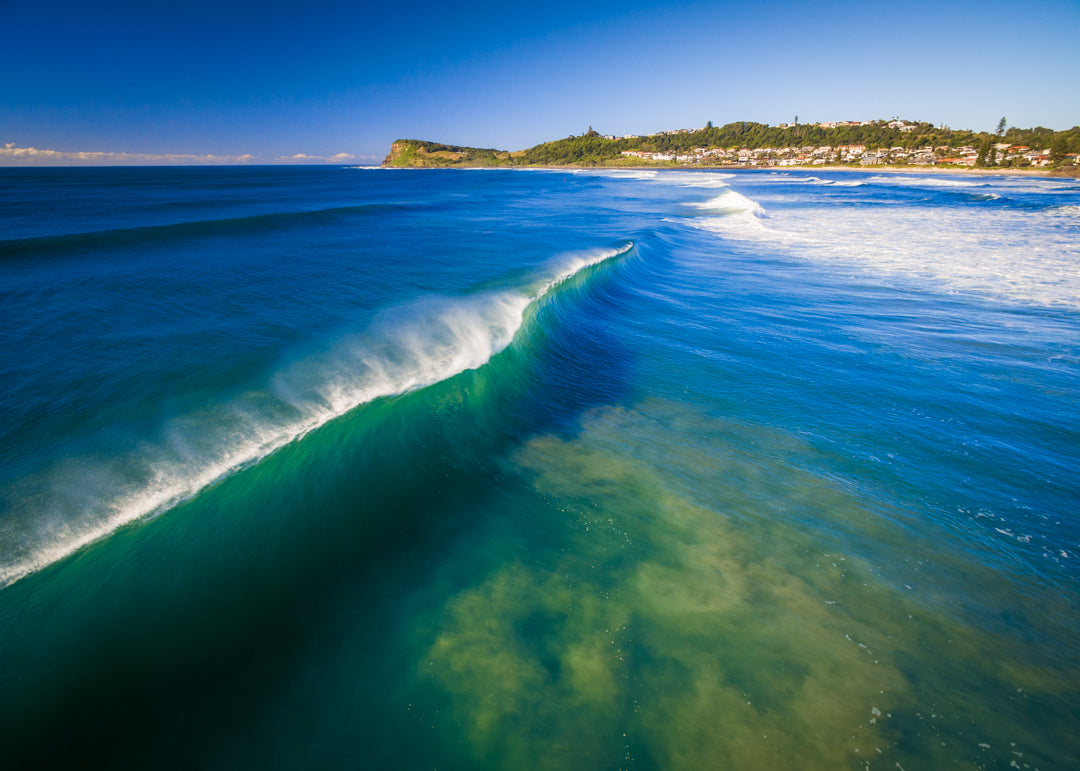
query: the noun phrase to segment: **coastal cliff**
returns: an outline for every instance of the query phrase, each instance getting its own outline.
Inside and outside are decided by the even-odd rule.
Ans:
[[[381,164],[384,167],[419,168],[464,166],[474,167],[510,165],[512,160],[510,152],[491,149],[486,149],[449,145],[419,140],[401,139],[393,142],[389,152]]]

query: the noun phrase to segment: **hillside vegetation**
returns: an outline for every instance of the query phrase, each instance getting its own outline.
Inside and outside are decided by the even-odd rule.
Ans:
[[[393,142],[390,151],[382,165],[400,167],[445,167],[460,166],[467,167],[509,165],[510,153],[505,151],[449,145],[426,141],[405,139]]]
[[[900,128],[881,120],[865,125],[826,127],[814,124],[779,127],[748,121],[638,137],[606,138],[591,129],[585,134],[547,142],[518,152],[447,145],[417,140],[397,140],[382,165],[400,167],[502,166],[596,166],[641,165],[642,159],[623,152],[641,152],[677,156],[699,152],[692,165],[730,165],[730,159],[721,155],[701,156],[701,149],[787,150],[864,145],[867,153],[894,151],[897,156],[936,149],[939,155],[949,155],[952,150],[981,148],[978,166],[1030,166],[1030,159],[997,160],[990,147],[1009,145],[1049,151],[1054,166],[1073,165],[1080,150],[1080,127],[1058,132],[1041,127],[1026,129],[1000,127],[996,133],[955,130],[912,122]],[[830,162],[856,162],[858,157],[840,159],[839,154],[827,157]],[[666,165],[687,165],[687,161],[669,160]]]

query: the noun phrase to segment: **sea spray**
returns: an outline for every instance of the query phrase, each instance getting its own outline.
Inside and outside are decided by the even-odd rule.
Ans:
[[[770,227],[764,221],[768,216],[764,207],[757,201],[732,189],[728,189],[706,201],[686,203],[686,208],[700,213],[683,221],[691,227],[720,234],[728,238],[761,241],[789,242],[793,240],[790,235]]]
[[[729,188],[713,198],[703,202],[687,204],[689,207],[713,213],[724,214],[739,214],[748,213],[760,218],[766,214],[764,209],[759,203],[736,191]]]

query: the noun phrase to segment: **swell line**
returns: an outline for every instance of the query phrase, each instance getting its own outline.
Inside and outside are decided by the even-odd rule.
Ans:
[[[246,235],[292,227],[298,224],[334,224],[344,219],[360,215],[373,215],[385,211],[417,208],[415,204],[381,202],[376,203],[308,210],[258,214],[239,217],[142,226],[56,235],[0,240],[0,261],[29,257],[40,257],[48,255],[138,245],[155,242],[168,242],[183,238]]]
[[[363,404],[428,387],[467,370],[479,368],[512,343],[523,323],[526,309],[589,268],[628,253],[634,245],[628,242],[619,247],[574,253],[551,261],[522,288],[455,297],[429,296],[383,312],[366,332],[343,341],[326,354],[301,360],[276,375],[265,390],[246,394],[227,404],[171,420],[156,440],[143,446],[139,458],[95,463],[87,457],[59,463],[34,479],[18,481],[19,493],[0,489],[0,500],[22,500],[0,523],[0,542],[6,551],[0,558],[0,588],[65,558],[132,522],[165,512],[234,473],[249,466]]]

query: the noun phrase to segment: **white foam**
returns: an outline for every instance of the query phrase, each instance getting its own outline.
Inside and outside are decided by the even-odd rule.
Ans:
[[[711,232],[721,236],[728,240],[761,242],[794,243],[800,240],[798,236],[773,229],[762,220],[751,212],[741,212],[736,214],[719,217],[699,217],[684,221],[693,228]],[[677,222],[673,219],[665,221]]]
[[[862,186],[866,183],[858,180],[844,179],[830,179],[811,176],[809,177],[791,177],[785,181],[799,182],[803,182],[814,185],[842,187],[857,187]]]
[[[1006,301],[1045,306],[1080,308],[1080,243],[1075,222],[1080,206],[1067,205],[1041,210],[971,205],[927,206],[878,198],[879,207],[837,206],[822,208],[820,198],[782,196],[787,205],[772,208],[768,221],[743,213],[715,218],[696,218],[688,221],[693,227],[718,233],[728,239],[771,242],[788,245],[790,256],[813,261],[847,273],[869,272],[884,280],[930,287],[936,291],[978,293]],[[991,180],[982,184],[976,194],[982,200],[995,200],[1006,186]],[[946,179],[947,186],[974,187],[975,183]],[[875,177],[894,183],[896,177]],[[913,179],[911,184],[923,184],[927,180]],[[706,209],[711,203],[694,205]]]
[[[737,239],[762,240],[770,237],[770,232],[761,220],[767,216],[763,207],[755,201],[730,188],[726,183],[722,183],[723,192],[705,201],[689,202],[683,204],[688,208],[700,211],[700,215],[684,220],[664,219],[668,222],[682,222],[698,229],[706,230]]]
[[[851,273],[869,271],[886,280],[899,280],[932,286],[936,291],[975,292],[1026,304],[1080,308],[1080,242],[1074,225],[1080,206],[1067,204],[1043,210],[970,206],[918,206],[909,202],[869,199],[885,205],[868,209],[863,206],[821,207],[822,199],[812,195],[771,195],[766,199],[780,203],[768,217],[761,204],[729,187],[711,200],[684,204],[703,215],[682,220],[670,219],[733,241],[762,242],[787,246],[792,257],[807,259]],[[1058,194],[1073,189],[1048,179],[983,178],[977,182],[945,178],[876,175],[869,180],[909,186],[925,185],[977,189],[969,197],[984,201],[998,200],[1011,189],[1021,186]],[[792,182],[814,185],[828,181],[816,176],[775,174],[745,178],[748,183]],[[837,180],[856,186],[859,180]]]
[[[684,220],[692,227],[712,232],[733,240],[786,242],[796,239],[793,235],[772,228],[764,221],[768,216],[764,208],[757,202],[732,189],[728,188],[721,194],[707,201],[686,203],[687,207],[703,211],[703,215]]]
[[[0,492],[12,505],[0,528],[0,540],[6,550],[0,565],[0,587],[60,560],[131,522],[165,511],[232,473],[259,460],[362,404],[422,388],[482,365],[512,342],[528,305],[585,268],[627,252],[632,244],[618,249],[598,249],[562,255],[550,261],[522,291],[491,292],[463,297],[428,296],[382,313],[364,333],[343,341],[326,353],[298,361],[275,376],[266,389],[239,396],[227,404],[170,420],[156,438],[145,441],[131,454],[69,459]]]
[[[800,176],[780,174],[770,175],[767,179],[771,181],[780,181],[786,183],[804,183],[827,184],[832,184],[832,180],[827,180],[814,176]]]
[[[702,188],[711,189],[728,187],[727,180],[735,178],[735,174],[710,171],[691,172],[669,171],[663,171],[656,177],[655,181],[687,188]]]
[[[621,169],[600,167],[593,169],[567,169],[569,173],[581,176],[589,176],[620,180],[654,180],[660,171],[657,170]]]
[[[988,182],[976,182],[964,179],[943,176],[937,177],[916,177],[898,174],[896,175],[879,175],[869,178],[868,181],[877,184],[900,186],[931,187],[973,187],[986,186]]]
[[[605,261],[614,257],[627,254],[633,246],[631,242],[616,249],[601,248],[568,253],[557,257],[550,261],[545,271],[545,275],[540,277],[533,292],[537,300],[560,283],[568,279],[587,268]]]
[[[757,202],[728,187],[717,196],[704,202],[690,202],[687,206],[708,212],[722,214],[732,214],[749,213],[757,217],[767,216],[764,208]]]

